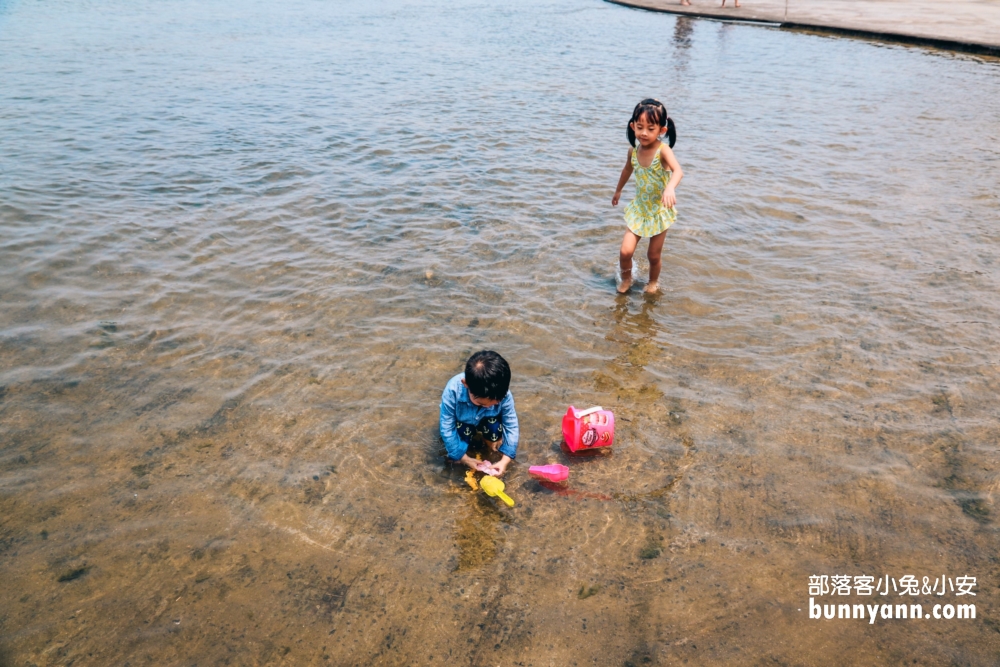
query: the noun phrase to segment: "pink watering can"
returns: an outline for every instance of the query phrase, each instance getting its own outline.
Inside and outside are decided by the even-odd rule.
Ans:
[[[614,414],[609,410],[605,410],[599,406],[580,411],[570,406],[563,418],[562,427],[564,439],[571,452],[611,446],[614,439]]]
[[[553,464],[542,466],[531,466],[529,469],[529,474],[551,482],[561,482],[568,479],[569,473],[568,467],[558,464]]]

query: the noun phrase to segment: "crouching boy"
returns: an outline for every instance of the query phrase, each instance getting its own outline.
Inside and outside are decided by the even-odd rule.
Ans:
[[[447,384],[443,392],[440,408],[440,431],[449,459],[494,476],[503,475],[509,463],[516,455],[519,437],[519,428],[512,395],[509,391],[511,373],[508,363],[494,351],[481,351],[472,355],[467,361],[464,372],[453,377]],[[495,457],[500,454],[499,462],[478,461],[467,454],[470,445],[485,445]]]

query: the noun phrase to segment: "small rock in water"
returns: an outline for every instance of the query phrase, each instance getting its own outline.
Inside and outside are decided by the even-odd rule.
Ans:
[[[434,272],[429,269],[425,271],[425,279],[430,280],[434,277]]]

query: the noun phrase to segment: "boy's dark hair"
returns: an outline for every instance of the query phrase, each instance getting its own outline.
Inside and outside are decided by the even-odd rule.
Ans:
[[[503,357],[494,351],[484,350],[473,354],[468,360],[465,367],[465,381],[470,392],[477,398],[502,401],[508,392],[511,376],[510,367]]]
[[[632,123],[645,116],[648,122],[653,123],[665,128],[669,147],[673,147],[676,141],[676,129],[673,120],[669,117],[666,107],[658,100],[648,97],[637,104],[627,127],[627,137],[631,146],[636,147],[636,136],[632,127]]]

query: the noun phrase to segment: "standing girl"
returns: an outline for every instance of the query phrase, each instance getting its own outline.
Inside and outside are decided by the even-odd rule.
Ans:
[[[643,292],[652,293],[658,292],[658,279],[661,268],[661,254],[667,229],[676,221],[675,205],[676,201],[675,189],[683,177],[683,172],[671,149],[676,141],[675,126],[664,105],[656,99],[645,99],[635,107],[627,129],[627,136],[631,146],[612,201],[613,206],[617,205],[623,188],[634,171],[636,175],[636,194],[624,212],[627,227],[620,251],[620,280],[617,292],[624,293],[631,288],[633,267],[632,258],[640,238],[649,238],[648,257],[650,265],[649,281]],[[669,145],[659,141],[665,133]]]

